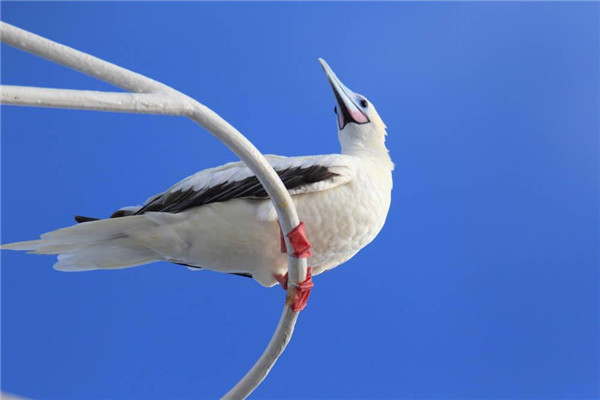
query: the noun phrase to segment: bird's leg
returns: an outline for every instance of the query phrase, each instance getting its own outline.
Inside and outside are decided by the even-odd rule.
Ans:
[[[286,235],[288,237],[293,250],[293,256],[299,258],[307,258],[311,256],[311,244],[306,236],[304,223],[300,221],[300,224]],[[279,224],[280,232],[280,249],[282,253],[287,253],[287,248],[281,227]]]
[[[307,258],[311,256],[311,245],[306,236],[304,223],[300,221],[300,224],[286,235],[288,237],[293,250],[293,256],[299,258]],[[308,266],[306,277],[304,281],[295,285],[295,293],[293,299],[288,299],[288,304],[291,300],[290,308],[295,312],[303,310],[306,306],[311,290],[314,285],[312,278],[312,267]],[[284,290],[288,290],[288,272],[284,275],[279,274],[273,275]],[[281,226],[279,224],[280,232],[280,247],[282,253],[287,253],[287,248]]]
[[[288,286],[288,273],[284,274],[275,274],[273,275],[274,277],[278,282],[282,288],[283,290],[287,290]]]

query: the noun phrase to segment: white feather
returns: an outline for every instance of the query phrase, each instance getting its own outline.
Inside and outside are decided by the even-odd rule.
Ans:
[[[44,234],[37,240],[3,245],[1,249],[26,250],[41,254],[59,254],[55,269],[70,271],[123,268],[140,265],[159,260],[171,261],[223,272],[248,273],[262,285],[271,286],[277,283],[274,275],[286,273],[287,267],[286,255],[280,252],[280,231],[274,208],[268,199],[253,199],[238,198],[189,208],[177,213],[149,212],[139,215],[88,222]],[[312,256],[309,261],[315,275],[341,264],[373,240],[384,224],[390,204],[393,166],[385,146],[385,126],[372,107],[365,114],[371,122],[361,124],[349,123],[338,133],[343,154],[285,158],[269,155],[267,159],[276,170],[322,166],[336,174],[333,178],[296,187],[290,190],[300,218],[306,225],[306,233],[312,244]],[[191,189],[201,191],[229,182],[236,182],[252,176],[252,172],[240,161],[198,172],[176,184],[163,193],[169,193]],[[149,198],[146,204],[158,198],[160,194]],[[127,210],[138,210],[138,206],[123,208]]]

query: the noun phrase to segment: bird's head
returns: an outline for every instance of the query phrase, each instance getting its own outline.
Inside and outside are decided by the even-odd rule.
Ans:
[[[384,151],[387,155],[387,150],[385,146],[386,126],[380,117],[372,103],[363,96],[352,91],[343,84],[337,77],[329,66],[323,59],[319,58],[321,64],[334,93],[337,104],[334,109],[337,120],[339,138],[342,148],[342,153],[348,154],[357,153],[378,153]]]

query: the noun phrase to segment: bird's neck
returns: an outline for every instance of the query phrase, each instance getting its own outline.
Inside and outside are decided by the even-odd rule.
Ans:
[[[367,146],[360,143],[345,144],[347,145],[342,144],[341,154],[354,156],[363,159],[367,159],[379,163],[381,163],[382,167],[386,167],[393,168],[393,164],[389,155],[389,151],[384,144],[375,146],[371,144]]]
[[[382,168],[392,170],[394,166],[389,155],[389,151],[385,145],[385,131],[381,132],[374,131],[369,133],[349,131],[345,131],[339,133],[339,139],[341,146],[341,153],[345,155],[351,155],[378,164]]]

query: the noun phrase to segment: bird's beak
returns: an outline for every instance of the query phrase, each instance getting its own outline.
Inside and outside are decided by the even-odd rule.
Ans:
[[[353,122],[358,124],[362,124],[370,122],[368,118],[355,101],[358,96],[345,86],[337,77],[329,66],[323,59],[319,58],[319,61],[323,68],[333,90],[337,103],[337,112],[338,126],[341,131],[347,123]]]

